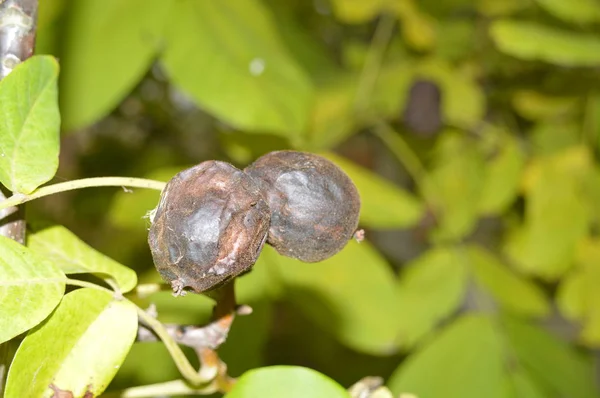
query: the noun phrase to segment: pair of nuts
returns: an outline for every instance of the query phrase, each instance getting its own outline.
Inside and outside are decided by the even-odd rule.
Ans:
[[[163,191],[150,228],[148,241],[156,268],[164,279],[170,282],[176,295],[182,294],[185,287],[198,292],[210,290],[251,269],[266,242],[274,247],[280,254],[307,262],[319,262],[339,252],[352,237],[357,227],[360,207],[360,200],[357,189],[347,175],[327,159],[313,154],[294,151],[277,151],[264,155],[242,171],[228,163],[219,161],[207,161],[179,173],[170,180]]]

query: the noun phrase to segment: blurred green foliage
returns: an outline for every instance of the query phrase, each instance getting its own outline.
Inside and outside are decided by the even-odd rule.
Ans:
[[[67,178],[113,174],[143,176],[165,180],[187,166],[208,159],[224,159],[242,167],[269,150],[289,148],[320,152],[341,166],[355,180],[363,200],[361,219],[368,243],[351,242],[339,255],[316,265],[284,259],[267,247],[252,273],[238,280],[241,300],[255,307],[254,315],[237,320],[222,353],[234,375],[265,365],[307,365],[348,386],[364,375],[382,375],[394,394],[411,393],[421,398],[460,398],[599,397],[594,372],[600,340],[600,162],[600,4],[595,0],[313,0],[141,1],[135,0],[43,0],[40,11],[38,52],[57,55],[61,61],[60,94],[64,133],[58,177]],[[158,193],[105,190],[62,195],[31,205],[31,215],[64,224],[92,245],[136,270],[141,282],[159,281],[147,250],[145,214],[155,206]],[[174,379],[178,375],[163,348],[156,344],[137,344],[113,383],[114,388]],[[157,304],[160,320],[196,324],[207,319],[211,303],[200,297],[175,298],[160,293],[148,300]],[[432,82],[440,91],[439,103],[411,87],[418,81]],[[277,367],[243,380],[245,385],[277,379]],[[437,117],[440,127],[425,133],[419,125]],[[272,382],[275,391],[286,379]]]

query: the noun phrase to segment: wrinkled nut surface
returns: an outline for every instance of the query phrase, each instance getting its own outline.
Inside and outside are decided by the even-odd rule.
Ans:
[[[185,287],[199,293],[221,286],[232,278],[250,269],[256,261],[265,242],[269,225],[270,212],[266,201],[257,183],[244,173],[228,163],[219,161],[207,161],[179,173],[170,180],[163,191],[150,228],[148,240],[156,268],[164,279],[170,282],[176,295],[182,295]]]
[[[318,262],[330,257],[340,251],[353,236],[358,224],[360,205],[360,198],[356,187],[347,175],[329,160],[314,154],[294,151],[277,151],[264,155],[246,168],[245,172],[259,182],[266,195],[271,212],[271,223],[267,240],[280,254],[307,262]]]

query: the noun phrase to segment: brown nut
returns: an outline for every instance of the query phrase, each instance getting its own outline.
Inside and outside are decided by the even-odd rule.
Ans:
[[[250,269],[257,259],[266,239],[270,215],[267,203],[257,183],[244,173],[228,163],[219,161],[207,161],[179,173],[170,180],[163,191],[150,228],[148,240],[155,265],[162,277],[171,284],[176,295],[183,294],[183,289],[188,287],[197,292],[207,291],[220,286],[234,277]]]
[[[291,151],[277,151],[264,155],[246,168],[245,172],[259,182],[266,196],[271,212],[271,223],[267,240],[280,254],[307,262],[317,262],[330,257],[340,251],[352,237],[357,227],[360,208],[360,197],[354,184],[344,172],[327,159],[310,153]]]

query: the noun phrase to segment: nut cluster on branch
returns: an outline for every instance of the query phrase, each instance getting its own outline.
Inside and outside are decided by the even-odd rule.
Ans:
[[[184,294],[184,288],[199,293],[220,287],[235,277],[250,270],[256,261],[265,243],[272,245],[280,254],[307,262],[318,262],[330,257],[340,251],[353,236],[358,224],[360,201],[357,189],[347,175],[330,161],[314,154],[294,151],[277,151],[266,154],[242,171],[228,163],[219,161],[207,161],[179,173],[168,182],[153,215],[148,239],[155,265],[162,277],[170,283],[176,295]]]

